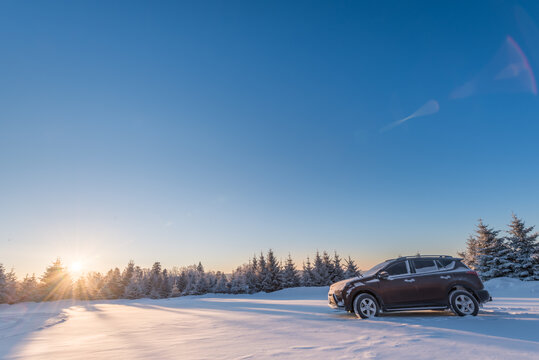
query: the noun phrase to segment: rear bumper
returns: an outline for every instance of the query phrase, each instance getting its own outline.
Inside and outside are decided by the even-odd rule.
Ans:
[[[490,301],[492,301],[492,298],[487,290],[478,290],[477,293],[477,297],[479,298],[479,302],[482,303]]]

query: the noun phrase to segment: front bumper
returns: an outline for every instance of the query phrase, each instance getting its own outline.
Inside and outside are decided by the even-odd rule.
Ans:
[[[336,294],[331,292],[329,293],[328,294],[328,306],[335,309],[343,309],[344,307],[344,301]]]
[[[477,297],[479,298],[479,302],[482,303],[490,301],[492,301],[492,298],[487,290],[478,290],[477,293]]]

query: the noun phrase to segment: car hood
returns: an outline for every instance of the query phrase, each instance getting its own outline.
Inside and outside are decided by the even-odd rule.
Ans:
[[[362,276],[359,276],[361,277],[356,277],[343,280],[335,283],[331,285],[330,289],[336,291],[344,289],[347,285],[358,286],[362,285],[364,282],[375,279],[377,277],[373,276],[366,277]]]

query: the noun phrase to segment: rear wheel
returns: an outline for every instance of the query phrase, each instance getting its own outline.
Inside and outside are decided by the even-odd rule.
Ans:
[[[371,318],[378,315],[379,311],[379,306],[376,300],[372,295],[364,293],[357,296],[354,300],[353,306],[356,316],[364,319]]]
[[[477,316],[479,309],[479,304],[473,295],[467,291],[463,290],[457,290],[452,292],[449,296],[449,301],[452,309],[454,313],[460,316],[464,316],[468,315]]]

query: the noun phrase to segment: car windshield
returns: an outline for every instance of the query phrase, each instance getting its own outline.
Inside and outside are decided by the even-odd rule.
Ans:
[[[378,264],[373,267],[364,273],[363,276],[371,276],[375,274],[381,269],[389,263],[389,261],[385,261],[385,262]]]

